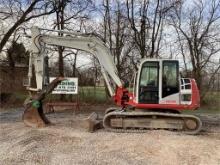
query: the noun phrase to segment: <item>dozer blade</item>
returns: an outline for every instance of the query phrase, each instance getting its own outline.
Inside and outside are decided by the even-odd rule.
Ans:
[[[85,127],[87,131],[92,133],[93,132],[97,130],[98,129],[103,128],[102,121],[98,118],[98,114],[94,112],[93,113],[92,112],[86,120],[85,118]]]
[[[42,102],[48,94],[50,94],[55,87],[62,81],[66,79],[59,77],[54,80],[46,87],[41,91],[30,98],[28,102],[27,99],[24,104],[25,108],[25,110],[22,117],[24,123],[28,126],[37,128],[40,127],[44,127],[49,124],[51,124],[51,123],[46,117],[44,114],[44,112]]]

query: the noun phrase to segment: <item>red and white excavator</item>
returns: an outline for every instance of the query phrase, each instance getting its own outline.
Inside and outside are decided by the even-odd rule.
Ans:
[[[95,56],[98,60],[101,67],[101,71],[107,85],[110,94],[119,108],[110,108],[106,110],[103,120],[103,125],[106,130],[117,132],[144,132],[149,129],[165,129],[179,131],[189,134],[197,134],[201,129],[202,124],[200,119],[193,115],[180,114],[180,112],[184,110],[196,110],[200,105],[200,97],[198,88],[194,79],[186,78],[181,78],[179,74],[179,63],[177,60],[163,59],[142,59],[138,70],[135,75],[134,82],[134,87],[132,92],[130,92],[126,89],[124,84],[120,79],[110,51],[108,47],[100,38],[93,34],[86,34],[52,30],[46,29],[41,29],[37,27],[32,27],[32,37],[31,54],[29,64],[29,71],[28,76],[29,84],[28,91],[37,91],[26,104],[26,108],[23,117],[24,122],[30,126],[36,127],[45,126],[49,121],[43,113],[42,101],[47,94],[51,92],[58,83],[65,79],[60,77],[59,77],[49,84],[48,83],[48,75],[46,71],[47,65],[45,46],[50,45],[61,46],[85,51]],[[32,67],[34,64],[37,88],[31,88],[32,71]],[[57,36],[53,32],[62,33],[62,36]],[[48,32],[51,32],[54,34],[48,34]]]

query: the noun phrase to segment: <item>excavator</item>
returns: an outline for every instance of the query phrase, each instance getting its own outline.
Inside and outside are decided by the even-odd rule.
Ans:
[[[43,107],[43,99],[65,78],[59,77],[50,83],[48,81],[48,59],[46,50],[46,46],[60,46],[85,51],[95,56],[98,60],[101,67],[101,71],[107,86],[109,92],[117,107],[108,108],[105,112],[102,122],[104,129],[114,132],[145,132],[154,129],[164,129],[179,132],[183,132],[187,134],[196,134],[201,130],[202,124],[201,120],[197,116],[180,113],[186,110],[195,110],[199,108],[200,104],[200,97],[198,88],[194,79],[188,78],[181,78],[179,71],[179,61],[168,59],[142,59],[138,70],[135,74],[133,82],[134,86],[132,91],[127,90],[127,83],[123,82],[118,76],[118,72],[108,45],[97,35],[93,34],[88,34],[58,30],[45,29],[34,26],[31,30],[32,34],[31,54],[29,61],[28,83],[27,88],[31,94],[30,98],[25,101],[25,110],[23,114],[23,120],[26,125],[33,127],[43,127],[50,123],[44,114]],[[36,84],[36,88],[31,87],[33,79],[33,65]],[[58,35],[54,33],[63,34]]]

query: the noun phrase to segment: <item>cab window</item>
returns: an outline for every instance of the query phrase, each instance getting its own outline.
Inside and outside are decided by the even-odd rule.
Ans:
[[[163,61],[163,84],[162,82],[163,86],[162,97],[165,97],[179,92],[179,88],[178,73],[179,73],[178,70],[179,66],[178,68],[178,61]]]
[[[140,86],[152,86],[157,87],[158,85],[158,65],[157,63],[149,62],[147,63],[145,63],[142,69],[141,73],[140,82]]]

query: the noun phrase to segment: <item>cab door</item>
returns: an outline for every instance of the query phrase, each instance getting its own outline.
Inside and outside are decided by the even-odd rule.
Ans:
[[[157,61],[147,61],[143,63],[142,66],[139,78],[139,83],[138,98],[138,102],[144,104],[158,104],[159,100],[159,62]]]
[[[179,93],[179,68],[178,61],[174,61],[164,60],[163,63],[163,68],[162,85],[162,99],[167,98],[172,95]]]

